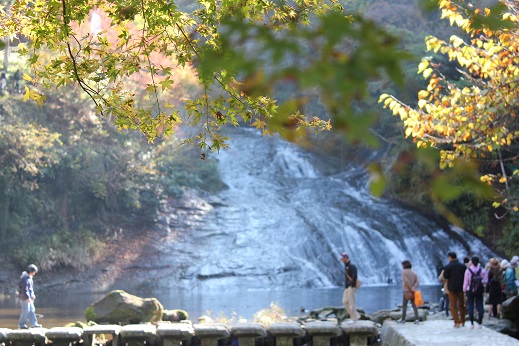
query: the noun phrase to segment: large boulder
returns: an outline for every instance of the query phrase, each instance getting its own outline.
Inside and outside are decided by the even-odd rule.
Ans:
[[[127,293],[121,290],[116,290],[109,293],[104,297],[91,305],[85,310],[85,314],[87,321],[93,321],[97,323],[121,324],[128,324],[126,323],[137,324],[143,322],[152,322],[161,321],[164,309],[161,303],[155,298],[141,298]]]
[[[504,319],[508,319],[514,321],[515,321],[519,320],[519,296],[515,296],[511,298],[502,303],[502,309],[501,307],[502,317]]]

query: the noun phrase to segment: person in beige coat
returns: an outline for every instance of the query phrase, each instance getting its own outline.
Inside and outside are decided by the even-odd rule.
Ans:
[[[417,275],[412,269],[412,264],[408,259],[402,262],[403,269],[402,274],[403,303],[402,306],[402,315],[401,319],[397,320],[398,323],[405,323],[406,319],[407,303],[411,301],[414,313],[415,319],[414,323],[417,324],[420,322],[418,312],[415,302],[414,294],[419,285],[419,281]]]

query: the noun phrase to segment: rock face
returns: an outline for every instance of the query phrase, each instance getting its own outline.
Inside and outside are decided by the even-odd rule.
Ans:
[[[97,323],[108,323],[112,324],[127,323],[137,324],[143,322],[156,322],[162,319],[164,309],[161,303],[156,298],[141,298],[127,293],[121,290],[116,290],[110,292],[104,297],[91,305],[85,310],[85,314],[87,321],[93,321]]]
[[[519,296],[515,296],[511,298],[502,303],[502,316],[504,319],[508,319],[514,321],[519,321]]]

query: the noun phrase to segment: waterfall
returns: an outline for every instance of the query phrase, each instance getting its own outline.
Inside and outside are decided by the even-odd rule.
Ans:
[[[201,289],[318,288],[343,286],[343,266],[337,257],[346,251],[357,268],[363,285],[384,285],[390,279],[395,283],[400,282],[402,260],[409,259],[423,284],[437,284],[438,267],[447,263],[447,252],[456,251],[459,257],[479,255],[482,262],[495,255],[481,241],[459,228],[444,230],[432,221],[391,201],[371,196],[368,189],[368,176],[362,167],[352,165],[340,174],[324,175],[314,166],[311,153],[276,136],[263,138],[254,130],[239,129],[231,134],[230,149],[221,152],[217,155],[223,180],[229,188],[217,195],[211,204],[201,200],[197,207],[204,212],[190,226],[190,230],[177,234],[162,245],[163,261],[173,269],[158,282],[161,286],[176,287],[182,286]]]

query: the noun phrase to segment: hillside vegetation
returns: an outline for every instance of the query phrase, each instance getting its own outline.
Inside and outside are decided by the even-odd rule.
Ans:
[[[29,96],[42,103],[23,102],[22,95],[9,90],[1,96],[0,119],[0,245],[5,250],[0,255],[6,266],[20,267],[35,261],[44,269],[50,270],[68,267],[79,269],[91,266],[102,252],[106,235],[122,231],[139,231],[151,227],[165,199],[180,197],[184,189],[192,188],[213,193],[225,188],[219,178],[217,162],[210,157],[211,150],[225,147],[224,136],[211,137],[227,124],[242,125],[250,119],[245,100],[254,104],[253,110],[260,115],[252,125],[268,133],[277,131],[294,140],[299,117],[267,120],[277,106],[272,99],[262,97],[258,91],[249,94],[249,84],[235,83],[233,73],[246,66],[250,85],[268,93],[276,88],[284,113],[299,115],[299,110],[321,116],[317,126],[327,128],[333,111],[338,113],[336,131],[322,133],[305,143],[331,157],[356,153],[358,141],[363,149],[374,150],[360,139],[367,137],[379,139],[380,167],[386,177],[384,194],[442,222],[457,222],[469,231],[485,239],[486,243],[502,255],[515,255],[519,240],[519,227],[514,213],[505,214],[492,206],[492,201],[467,191],[441,204],[432,198],[430,181],[450,170],[440,170],[440,155],[435,151],[427,162],[417,157],[412,139],[405,139],[403,121],[384,111],[377,98],[382,94],[391,94],[411,106],[417,106],[416,94],[427,87],[427,81],[417,73],[417,67],[426,50],[425,37],[432,34],[447,40],[454,33],[467,38],[462,31],[441,19],[439,11],[421,12],[418,0],[350,0],[341,2],[348,11],[361,13],[400,39],[399,46],[409,54],[402,64],[406,77],[404,85],[398,88],[385,76],[370,79],[366,97],[360,97],[369,69],[358,76],[345,68],[348,76],[357,78],[351,86],[349,80],[342,82],[343,90],[331,96],[326,106],[326,94],[318,96],[312,92],[294,97],[293,71],[281,65],[272,78],[275,87],[240,56],[209,56],[223,66],[230,65],[227,84],[232,94],[223,100],[220,89],[207,87],[218,80],[211,69],[199,80],[197,67],[209,68],[191,50],[189,55],[175,56],[182,61],[182,68],[170,57],[149,53],[147,64],[161,67],[153,70],[161,78],[159,83],[168,96],[156,101],[147,94],[157,93],[152,76],[144,74],[140,65],[123,65],[135,73],[125,80],[125,98],[112,98],[105,108],[107,116],[100,116],[91,100],[77,87],[45,91],[45,98],[33,91]],[[361,22],[373,41],[364,48],[360,39],[347,47],[354,50],[357,45],[366,50],[383,47],[375,39],[387,38],[390,48],[395,43],[372,28],[371,23]],[[6,67],[9,77],[18,69],[30,75],[28,63],[14,54]],[[114,59],[113,66],[99,64],[98,68],[108,75],[126,72],[114,67],[120,56],[107,49],[101,52]],[[448,78],[459,79],[456,64],[445,57],[438,56]],[[40,77],[49,83],[56,77],[64,84],[68,77],[60,73],[53,74],[42,68]],[[278,12],[279,17],[271,18],[277,29],[289,25],[290,18]],[[193,1],[178,1],[184,10],[206,12]],[[197,27],[198,35],[207,35],[210,44],[218,30],[212,32],[204,25]],[[180,110],[171,118],[158,111],[173,106]],[[56,57],[51,51],[44,50],[39,58],[47,62]],[[91,72],[88,64],[82,64],[86,78],[101,78]],[[327,77],[313,71],[320,82],[329,87]],[[66,59],[51,67],[71,68]],[[219,19],[201,16],[216,27]],[[100,103],[106,90],[100,86],[97,96]],[[200,146],[182,145],[183,137]],[[344,133],[358,135],[347,143]],[[105,43],[118,39],[112,31]],[[146,107],[148,112],[138,113],[136,105]],[[189,119],[191,126],[181,126],[181,121]],[[374,117],[356,116],[369,111]],[[60,18],[56,18],[56,28],[62,28]],[[116,92],[119,86],[105,81]],[[343,114],[342,104],[347,102],[348,110]],[[175,136],[158,136],[175,132]],[[320,68],[329,67],[325,60]],[[179,35],[178,43],[187,37]],[[385,74],[395,72],[387,67]],[[455,214],[457,219],[444,219]],[[394,54],[391,59],[405,56]],[[125,13],[133,18],[136,13]],[[333,52],[328,52],[336,63]],[[303,127],[313,123],[302,122]]]
[[[183,189],[192,188],[213,193],[223,188],[216,161],[212,158],[200,159],[197,149],[191,146],[179,146],[179,141],[171,140],[150,144],[138,132],[118,132],[108,118],[98,117],[92,110],[91,105],[74,90],[65,93],[47,94],[48,101],[41,108],[35,103],[23,101],[21,94],[9,93],[1,97],[0,116],[0,245],[3,250],[0,254],[3,267],[23,267],[28,263],[38,263],[42,269],[51,270],[63,267],[82,269],[93,265],[103,252],[105,237],[121,232],[129,234],[151,228],[164,200],[182,196]]]

